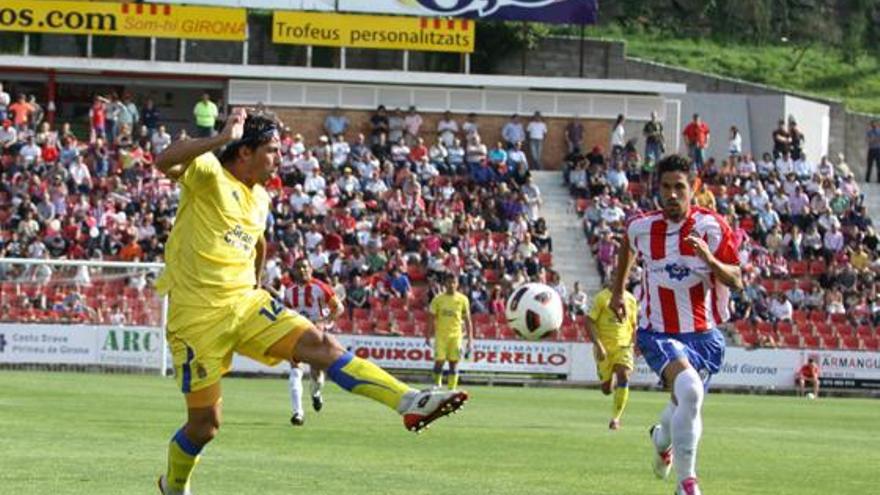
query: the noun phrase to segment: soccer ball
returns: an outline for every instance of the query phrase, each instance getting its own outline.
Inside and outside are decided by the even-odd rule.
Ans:
[[[815,399],[815,395],[811,392],[809,392],[806,394],[806,398],[809,400],[813,400]]]
[[[523,338],[529,340],[537,340],[560,328],[563,322],[564,313],[562,301],[557,292],[549,286],[538,283],[528,283],[515,288],[508,300],[506,306],[506,316],[508,325]]]

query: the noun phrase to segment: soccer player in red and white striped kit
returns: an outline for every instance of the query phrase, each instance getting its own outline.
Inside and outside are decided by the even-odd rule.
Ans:
[[[662,209],[635,217],[627,223],[625,243],[621,247],[609,305],[621,321],[625,319],[624,291],[633,263],[641,256],[644,266],[640,290],[640,311],[637,335],[637,344],[648,364],[672,392],[671,400],[662,413],[660,423],[651,428],[651,437],[655,447],[654,470],[658,477],[667,478],[674,463],[678,481],[675,495],[701,495],[696,474],[697,449],[702,430],[701,408],[709,378],[721,369],[726,343],[718,327],[727,320],[730,289],[740,290],[744,287],[734,234],[725,219],[713,211],[691,205],[694,175],[689,160],[679,155],[669,155],[658,163]]]
[[[314,277],[311,262],[307,258],[303,257],[295,260],[292,272],[294,284],[285,290],[284,301],[287,306],[310,320],[319,328],[323,329],[337,319],[344,311],[343,305],[333,290],[326,282]],[[292,413],[291,422],[295,427],[304,424],[305,413],[302,404],[303,384],[302,386],[303,370],[300,364],[292,362],[289,383],[291,397]],[[311,386],[311,395],[313,408],[316,412],[321,410],[323,406],[322,390],[324,382],[324,371],[310,366]]]

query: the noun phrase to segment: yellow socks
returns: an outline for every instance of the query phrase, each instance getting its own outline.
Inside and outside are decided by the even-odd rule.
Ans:
[[[628,399],[629,393],[628,383],[623,384],[619,384],[615,387],[613,400],[614,404],[613,411],[613,419],[619,419],[622,415]]]
[[[393,409],[397,409],[403,396],[412,389],[401,382],[373,363],[355,356],[351,352],[346,352],[327,369],[327,376],[345,390],[367,397],[382,403]]]
[[[200,454],[202,447],[196,445],[187,438],[182,427],[174,436],[169,444],[168,455],[168,463],[166,477],[167,487],[171,490],[182,493],[187,489],[192,471],[200,459]]]
[[[449,374],[448,381],[449,389],[452,390],[456,390],[458,386],[459,379],[459,375],[458,371],[454,371],[456,372],[450,372]]]
[[[439,373],[435,372],[432,374],[434,383],[437,387],[441,387],[443,379],[442,381],[443,373]]]

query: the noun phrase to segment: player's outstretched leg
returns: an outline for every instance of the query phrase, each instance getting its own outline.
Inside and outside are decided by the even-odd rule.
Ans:
[[[311,396],[313,409],[317,412],[321,410],[323,406],[323,402],[322,391],[325,380],[324,376],[324,372],[319,369],[313,367],[310,369],[311,385]]]
[[[290,391],[292,415],[290,420],[292,425],[299,426],[304,424],[304,410],[302,404],[303,387],[302,384],[303,371],[299,365],[291,364],[291,370],[289,376],[289,387]]]
[[[661,414],[661,422],[652,426],[649,431],[653,446],[653,469],[656,476],[661,479],[665,479],[669,476],[672,467],[673,455],[671,444],[671,422],[673,414],[675,410],[675,404],[669,402],[666,406]]]
[[[701,493],[697,484],[696,471],[696,462],[698,445],[702,431],[701,409],[704,396],[704,386],[700,377],[696,370],[689,366],[676,375],[673,382],[673,391],[677,404],[671,421],[672,425],[671,436],[675,460],[674,465],[678,479],[678,495],[697,495]]]
[[[359,358],[346,350],[331,336],[312,327],[302,333],[298,338],[292,335],[283,338],[268,350],[268,355],[305,362],[320,369],[326,369],[328,377],[342,388],[356,394],[371,398],[399,412],[403,417],[405,427],[412,431],[419,432],[435,420],[458,410],[468,399],[467,393],[462,391],[443,391],[437,390],[420,392],[407,386],[370,361]]]

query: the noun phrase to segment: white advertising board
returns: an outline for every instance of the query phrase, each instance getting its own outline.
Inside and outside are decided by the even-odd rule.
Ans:
[[[151,327],[122,327],[75,325],[0,324],[0,364],[48,364],[101,365],[160,369],[163,341],[160,329]],[[729,346],[721,372],[712,378],[712,385],[722,387],[756,387],[772,389],[789,389],[793,387],[796,372],[811,357],[819,363],[823,387],[880,389],[880,353],[853,351],[774,349],[749,350]],[[562,377],[573,382],[594,382],[598,380],[591,344],[580,343],[486,340],[475,342],[473,355],[461,363],[462,372],[508,373]],[[419,338],[345,335],[337,335],[338,340],[356,355],[390,369],[429,370],[433,363],[432,350]],[[237,371],[282,374],[288,372],[288,365],[268,367],[236,355],[233,362],[233,370]],[[640,385],[655,385],[659,380],[639,356],[631,382]]]
[[[570,376],[572,365],[572,344],[560,342],[532,342],[496,340],[475,341],[473,355],[461,363],[461,371],[536,374],[544,374],[562,376]],[[385,368],[397,369],[430,370],[433,366],[433,353],[431,348],[425,345],[424,339],[417,338],[347,335],[336,335],[342,345],[359,357],[368,359]],[[283,365],[272,368],[258,364],[247,358],[236,356],[233,362],[233,369],[237,371],[276,373],[286,372],[287,367]]]
[[[0,363],[64,364],[83,365],[102,365],[153,368],[159,369],[162,356],[163,339],[159,329],[148,327],[126,327],[71,325],[11,324],[0,324]]]

